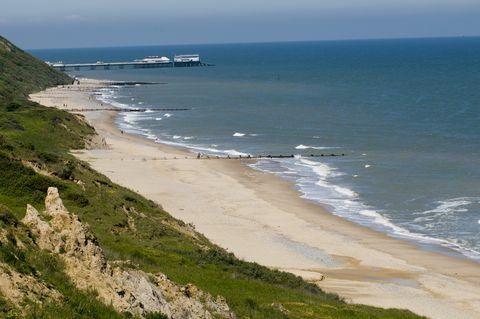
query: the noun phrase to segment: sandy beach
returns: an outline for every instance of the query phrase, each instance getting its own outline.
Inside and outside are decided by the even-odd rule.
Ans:
[[[480,318],[480,263],[420,249],[410,242],[392,238],[384,234],[355,224],[335,216],[317,204],[302,199],[292,184],[278,177],[248,168],[248,160],[196,159],[196,154],[136,136],[121,132],[115,124],[117,112],[105,110],[79,112],[82,109],[100,109],[112,107],[101,104],[90,94],[92,90],[105,84],[91,80],[82,80],[81,85],[54,88],[32,95],[31,99],[44,105],[81,113],[105,140],[107,147],[74,152],[77,157],[91,164],[93,168],[109,177],[112,181],[129,188],[158,203],[173,216],[195,226],[196,230],[203,234],[213,242],[233,253],[240,258],[294,273],[315,282],[326,291],[337,293],[349,301],[383,307],[404,308],[432,318]]]

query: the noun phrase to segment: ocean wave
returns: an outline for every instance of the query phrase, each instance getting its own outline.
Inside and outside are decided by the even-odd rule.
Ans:
[[[466,207],[470,205],[476,204],[480,204],[480,197],[460,197],[436,202],[437,206],[431,209],[425,211],[419,212],[414,212],[413,215],[419,216],[414,219],[414,222],[419,223],[437,221],[435,222],[440,222],[444,219],[449,217],[450,215],[460,213],[464,213],[469,211]]]
[[[232,156],[245,156],[245,157],[249,155],[250,154],[242,152],[232,149],[228,149],[230,150],[222,150],[222,152]]]
[[[159,121],[163,119],[162,117],[158,117],[154,119],[157,121]]]
[[[163,117],[168,118],[172,116],[173,115],[169,113],[165,113],[163,116]]]
[[[224,150],[211,147],[206,147],[204,146],[191,144],[183,142],[176,142],[163,139],[157,139],[155,140],[159,143],[175,146],[179,146],[187,148],[193,152],[199,152],[204,153],[211,156],[224,156],[228,155],[233,156],[247,156],[251,154],[238,151],[234,149],[230,149]]]
[[[294,148],[299,150],[312,149],[321,150],[337,148],[338,147],[328,147],[316,146],[312,146],[300,144]]]
[[[194,136],[187,136],[173,135],[172,138],[176,140],[191,140],[195,138]]]
[[[235,137],[241,137],[245,136],[245,133],[242,133],[236,132],[232,135]]]
[[[139,116],[137,114],[133,113],[129,113],[125,112],[124,114],[123,112],[123,120],[127,123],[132,125],[137,123],[139,119]]]
[[[298,161],[294,164],[297,165],[303,165],[309,168],[319,177],[323,180],[329,177],[334,177],[342,175],[340,174],[342,173],[338,173],[336,169],[331,166],[324,163],[310,160],[303,158],[300,156],[297,157]]]

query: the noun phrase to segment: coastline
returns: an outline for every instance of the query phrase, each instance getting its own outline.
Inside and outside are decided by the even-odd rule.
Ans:
[[[337,293],[354,302],[384,307],[406,308],[420,314],[435,318],[474,318],[480,311],[480,284],[479,265],[475,262],[419,249],[413,244],[358,225],[331,214],[318,205],[303,199],[290,183],[277,176],[248,168],[245,161],[199,160],[190,152],[133,135],[121,133],[115,124],[116,112],[106,111],[84,112],[87,120],[106,141],[108,148],[75,152],[76,156],[90,163],[93,168],[108,176],[111,180],[131,189],[159,203],[173,216],[196,226],[197,230],[215,243],[234,253],[237,257],[301,275],[306,279],[316,281],[324,290]],[[32,95],[32,99],[46,106],[68,105],[62,109],[99,108],[101,103],[90,97],[89,92],[100,85],[97,81],[83,82],[81,86],[51,89]]]

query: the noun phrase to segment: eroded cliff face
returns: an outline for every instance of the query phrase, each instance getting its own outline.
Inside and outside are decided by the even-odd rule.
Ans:
[[[0,262],[0,292],[3,297],[22,310],[22,302],[26,299],[30,300],[35,303],[40,304],[48,300],[58,301],[61,297],[60,293],[51,287],[49,287],[42,282],[37,280],[36,278],[30,275],[20,273],[5,263]]]
[[[90,232],[88,226],[80,222],[77,216],[68,212],[62,202],[57,189],[52,187],[48,189],[48,193],[45,202],[45,211],[41,214],[32,206],[28,205],[26,215],[22,222],[31,229],[35,243],[40,248],[59,255],[65,263],[66,267],[65,271],[78,288],[85,290],[94,289],[98,294],[98,298],[104,303],[113,306],[118,312],[129,312],[134,315],[143,317],[148,313],[162,313],[171,318],[236,318],[222,296],[214,297],[192,285],[180,286],[171,281],[162,273],[152,274],[132,268],[128,263],[119,261],[107,261],[103,252],[99,246],[96,239]],[[52,291],[53,298],[60,298]]]

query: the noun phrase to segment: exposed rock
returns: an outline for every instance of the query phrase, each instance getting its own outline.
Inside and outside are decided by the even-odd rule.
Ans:
[[[129,208],[127,208],[124,204],[122,207],[126,215],[127,219],[127,224],[129,229],[134,233],[138,232],[137,231],[134,218],[131,216],[131,212],[135,213],[137,216],[138,214],[134,208],[135,207]]]
[[[187,224],[181,225],[178,223],[174,221],[164,220],[161,222],[173,228],[182,234],[193,238],[199,240],[198,235],[195,231],[193,224]]]
[[[95,149],[108,149],[108,146],[106,142],[105,138],[97,134],[90,135],[90,136],[84,140],[85,144],[85,148],[88,150]]]
[[[27,167],[32,169],[37,173],[41,175],[50,177],[54,175],[50,172],[42,168],[37,162],[33,161],[22,160],[22,164]]]
[[[148,274],[139,270],[122,268],[120,262],[107,262],[102,250],[98,245],[96,239],[89,231],[88,226],[82,224],[76,215],[70,214],[64,206],[56,188],[49,188],[45,203],[46,210],[44,214],[50,218],[46,222],[36,209],[29,205],[27,209],[27,213],[22,222],[30,227],[35,237],[36,244],[41,248],[59,254],[66,264],[66,272],[79,289],[95,289],[101,301],[112,306],[120,312],[129,312],[134,315],[143,316],[151,312],[161,312],[172,318],[212,318],[216,317],[229,318],[236,318],[230,310],[224,298],[219,296],[215,298],[191,284],[181,287],[171,281],[163,274]]]
[[[288,314],[290,312],[280,303],[273,303],[272,302],[271,307],[279,311],[284,314]]]
[[[59,300],[60,295],[56,290],[49,288],[43,283],[29,275],[21,274],[5,263],[0,263],[0,292],[3,297],[21,309],[25,309],[21,305],[25,299],[38,303],[42,303],[47,300]]]

